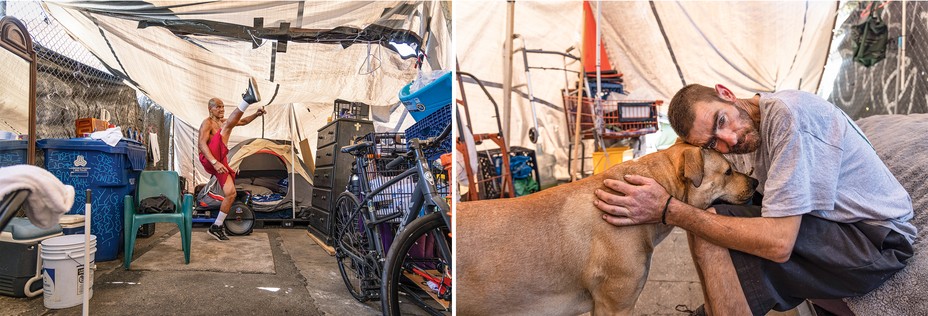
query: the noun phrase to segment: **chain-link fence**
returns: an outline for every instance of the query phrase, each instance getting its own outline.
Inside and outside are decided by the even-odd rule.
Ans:
[[[147,145],[149,132],[157,134],[161,145],[161,158],[156,165],[150,156],[147,169],[167,169],[168,136],[164,110],[123,83],[123,79],[112,74],[104,64],[89,51],[69,36],[58,22],[47,13],[39,1],[0,1],[1,14],[12,16],[23,22],[32,38],[37,57],[36,104],[36,139],[77,137],[75,122],[81,118],[100,118],[103,111],[108,112],[110,124],[121,127],[125,137],[134,136],[136,130],[143,136],[139,137]]]
[[[829,100],[843,109],[854,119],[881,114],[928,113],[928,79],[928,40],[928,24],[925,19],[928,14],[928,2],[910,1],[905,2],[899,1],[888,2],[876,1],[848,1],[842,9],[851,11],[848,19],[837,26],[835,37],[841,64]],[[868,68],[853,59],[856,43],[860,40],[860,33],[855,33],[854,28],[864,23],[868,16],[867,11],[875,9],[887,26],[887,44],[885,48],[885,58]],[[904,57],[902,52],[903,6],[905,4],[906,26]]]

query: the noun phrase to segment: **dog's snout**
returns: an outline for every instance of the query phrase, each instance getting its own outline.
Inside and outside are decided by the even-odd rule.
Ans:
[[[749,183],[752,190],[756,189],[757,185],[759,184],[759,181],[758,180],[753,178],[749,178]]]

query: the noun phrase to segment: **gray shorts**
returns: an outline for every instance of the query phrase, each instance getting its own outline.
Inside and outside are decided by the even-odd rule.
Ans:
[[[858,222],[852,224],[833,222],[809,215],[803,215],[795,246],[789,261],[779,263],[734,250],[729,251],[745,295],[754,315],[765,315],[769,310],[785,311],[793,308],[806,299],[836,299],[863,295],[880,286],[895,273],[905,267],[905,261],[913,255],[912,245],[900,234],[885,227],[870,225]],[[721,205],[713,205],[719,215],[743,217],[761,217],[761,207],[754,205]]]

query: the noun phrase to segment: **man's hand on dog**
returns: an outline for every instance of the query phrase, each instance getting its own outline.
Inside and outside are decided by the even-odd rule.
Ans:
[[[664,205],[670,195],[662,186],[653,179],[636,175],[624,175],[625,182],[610,179],[604,180],[604,185],[609,188],[624,195],[617,195],[598,189],[594,192],[598,199],[594,201],[594,205],[605,213],[602,218],[615,226],[625,226],[660,222]]]

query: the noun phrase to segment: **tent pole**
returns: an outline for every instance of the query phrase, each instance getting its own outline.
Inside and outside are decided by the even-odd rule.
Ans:
[[[579,160],[584,158],[580,156],[580,150],[583,145],[580,138],[581,116],[583,104],[582,92],[584,88],[585,78],[585,69],[584,65],[585,57],[582,42],[579,49],[580,59],[579,84],[577,91],[577,106],[576,110],[573,143],[573,155],[569,155],[568,163],[573,164],[579,164]],[[581,24],[582,28],[585,24],[586,15],[583,11],[583,5],[581,5],[581,13],[583,16],[583,20]],[[570,176],[571,182],[572,182],[577,180],[576,172],[571,172]],[[572,157],[576,157],[576,159],[571,159]],[[578,171],[582,173],[583,169]]]
[[[512,69],[513,55],[514,14],[514,0],[508,0],[507,4],[506,37],[504,42],[503,71],[503,116],[502,120],[503,124],[503,128],[502,132],[505,146],[508,147],[510,134],[510,124],[512,111],[511,106],[512,79],[513,75]]]
[[[292,130],[296,129],[299,134],[299,129],[297,125],[296,114],[292,103],[289,104],[290,112],[290,121],[291,130],[290,134],[291,146],[290,150],[291,154],[290,169],[290,173],[288,185],[290,191],[289,195],[290,195],[292,204],[291,209],[292,214],[291,219],[296,219],[295,187],[297,181],[293,181],[295,173],[295,149],[294,145],[295,143],[293,137],[294,136]]]
[[[602,92],[601,69],[601,53],[602,49],[601,30],[601,12],[602,0],[597,0],[597,7],[596,28],[596,76],[597,88],[595,102],[596,100],[595,117],[595,140],[600,149],[603,150],[604,158],[606,163],[610,162],[607,149],[605,150],[603,138],[604,127],[602,106],[601,99]]]

